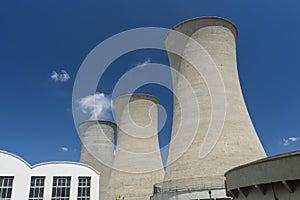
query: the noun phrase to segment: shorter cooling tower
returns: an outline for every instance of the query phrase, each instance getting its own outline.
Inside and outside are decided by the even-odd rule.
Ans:
[[[91,121],[87,121],[80,124],[79,126],[81,141],[81,149],[80,162],[87,164],[95,169],[100,172],[100,200],[107,199],[107,194],[108,186],[111,174],[111,166],[113,165],[114,155],[114,136],[116,128],[116,124],[108,121],[95,120]]]
[[[160,153],[158,138],[158,108],[159,100],[152,96],[144,94],[134,94],[119,97],[114,100],[114,104],[116,119],[118,126],[117,146],[113,172],[112,173],[110,185],[110,199],[113,199],[117,196],[124,197],[125,200],[148,200],[152,193],[154,183],[163,181],[164,171]]]

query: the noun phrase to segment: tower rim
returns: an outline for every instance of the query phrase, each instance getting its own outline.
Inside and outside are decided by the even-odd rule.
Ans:
[[[132,94],[127,94],[116,97],[113,101],[115,102],[117,100],[125,98],[130,98],[130,101],[139,100],[137,99],[142,99],[149,100],[155,103],[156,104],[160,104],[160,99],[152,95],[144,93],[134,93]]]
[[[111,121],[105,120],[86,120],[88,121],[84,121],[78,124],[78,127],[80,127],[84,125],[88,125],[99,124],[105,124],[109,126],[111,126],[115,131],[117,128],[117,124]]]
[[[238,30],[235,24],[229,20],[228,19],[216,16],[200,16],[202,17],[197,17],[189,19],[186,20],[177,24],[170,29],[170,31],[168,31],[164,39],[164,43],[166,47],[166,40],[168,37],[171,31],[178,31],[177,29],[181,26],[183,26],[195,21],[198,20],[198,21],[203,20],[209,20],[217,22],[224,22],[226,22],[222,24],[220,23],[219,24],[217,23],[210,25],[206,25],[202,26],[205,27],[215,25],[221,25],[229,29],[233,34],[235,38],[236,39],[238,35]]]

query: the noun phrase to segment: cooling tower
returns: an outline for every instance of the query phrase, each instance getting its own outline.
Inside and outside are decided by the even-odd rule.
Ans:
[[[265,157],[265,153],[250,119],[243,97],[239,81],[236,58],[236,43],[237,29],[230,21],[216,17],[202,17],[186,21],[175,26],[173,30],[187,35],[188,39],[181,39],[173,31],[169,32],[165,40],[165,45],[168,52],[171,68],[179,72],[177,73],[172,72],[174,94],[174,108],[172,134],[169,152],[168,163],[166,168],[164,192],[171,188],[178,190],[224,188],[224,173],[231,168]],[[179,56],[174,53],[175,48],[181,48],[178,52],[183,55]],[[189,143],[185,141],[190,141],[189,147],[183,147]],[[190,88],[185,87],[189,85],[183,82],[189,82]],[[197,102],[194,107],[192,102]],[[184,112],[189,114],[183,116]],[[189,126],[193,128],[183,128]]]
[[[108,186],[111,174],[111,168],[113,164],[114,156],[114,136],[116,128],[116,124],[108,121],[93,120],[91,121],[87,121],[80,124],[79,126],[81,141],[82,141],[81,148],[80,162],[87,164],[95,169],[100,172],[100,200],[107,199],[107,194]]]
[[[110,186],[110,200],[118,196],[124,197],[125,200],[148,200],[152,193],[154,183],[163,181],[164,171],[159,149],[158,136],[158,108],[159,100],[152,96],[144,94],[133,94],[119,97],[114,100],[114,104],[116,119],[118,126],[117,145],[114,166],[114,170],[112,174]]]

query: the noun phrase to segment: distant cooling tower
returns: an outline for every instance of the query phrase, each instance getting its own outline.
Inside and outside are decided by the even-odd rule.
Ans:
[[[177,25],[172,29],[191,37],[186,40],[177,41],[175,36],[171,31],[167,36],[165,42],[166,49],[167,49],[171,67],[179,72],[189,82],[195,96],[189,95],[189,88],[184,88],[183,79],[178,74],[172,73],[173,85],[174,91],[178,97],[174,99],[174,108],[172,138],[169,151],[168,163],[164,180],[164,185],[162,191],[174,190],[179,191],[224,188],[224,173],[234,167],[265,157],[265,153],[250,119],[243,97],[238,76],[236,57],[236,43],[237,29],[231,22],[221,18],[215,17],[203,17],[189,20]],[[195,118],[199,118],[199,126],[197,127],[195,137],[191,139],[189,132],[181,133],[179,129],[181,123],[188,123],[195,120]],[[208,77],[204,77],[206,72],[210,71],[210,67],[215,67],[211,63],[215,64],[218,73],[223,86],[221,90],[216,79],[212,80],[213,75],[210,73]],[[177,48],[179,44],[185,59],[168,51],[173,48]],[[185,141],[192,141],[191,145],[184,152],[181,157],[179,151],[184,150]],[[193,44],[196,40],[204,49],[196,49]],[[191,101],[196,101],[199,108],[199,113],[196,107],[191,107]],[[222,196],[223,194],[212,193],[214,197]],[[222,117],[222,106],[224,106],[225,112],[224,117]],[[189,115],[182,116],[183,110],[189,113]],[[178,141],[174,140],[179,134],[181,138]],[[209,152],[205,153],[211,146],[212,148]],[[208,191],[205,198],[209,198]],[[222,96],[225,97],[222,105]],[[214,106],[212,102],[217,102]],[[200,74],[199,71],[205,72]],[[220,130],[220,134],[216,132]]]
[[[84,163],[92,167],[100,172],[100,200],[107,199],[107,194],[108,186],[111,174],[111,166],[113,165],[114,155],[114,136],[116,129],[116,124],[108,121],[92,120],[94,121],[88,121],[84,122],[79,125],[81,141],[82,141],[81,148],[80,162]]]
[[[112,173],[110,187],[110,199],[112,199],[119,195],[126,200],[148,200],[152,193],[154,183],[163,181],[164,171],[159,149],[158,136],[158,108],[159,100],[155,97],[144,94],[134,94],[119,97],[114,101],[114,105],[118,127],[117,145],[114,166],[114,170]]]

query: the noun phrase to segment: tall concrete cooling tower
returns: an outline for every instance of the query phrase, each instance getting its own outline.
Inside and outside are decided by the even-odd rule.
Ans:
[[[99,190],[100,194],[100,200],[107,199],[107,192],[110,178],[111,174],[111,167],[113,166],[114,154],[114,136],[116,129],[116,124],[108,121],[98,120],[88,121],[84,122],[79,125],[80,135],[82,143],[81,146],[80,162],[87,164],[95,169],[100,172],[100,186]]]
[[[165,40],[165,45],[168,52],[171,68],[178,71],[179,73],[172,72],[174,95],[174,104],[173,127],[165,178],[165,191],[171,188],[178,190],[198,189],[224,187],[224,173],[231,168],[265,157],[266,155],[250,119],[243,97],[239,81],[236,58],[236,45],[237,29],[230,21],[216,17],[202,17],[186,21],[175,26],[168,34]],[[188,35],[187,39],[177,35],[176,31]],[[184,81],[190,83],[190,88],[186,88]],[[183,129],[190,126],[194,129]],[[173,50],[180,47],[179,51]],[[173,52],[179,52],[180,56]],[[189,114],[183,116],[184,112]],[[192,106],[194,101],[196,106]]]
[[[152,193],[154,183],[163,181],[164,171],[159,149],[158,136],[158,108],[159,100],[152,96],[144,94],[133,94],[119,97],[114,100],[114,105],[118,129],[116,155],[114,165],[114,170],[112,174],[110,186],[110,199],[120,196],[126,200],[148,200]]]

